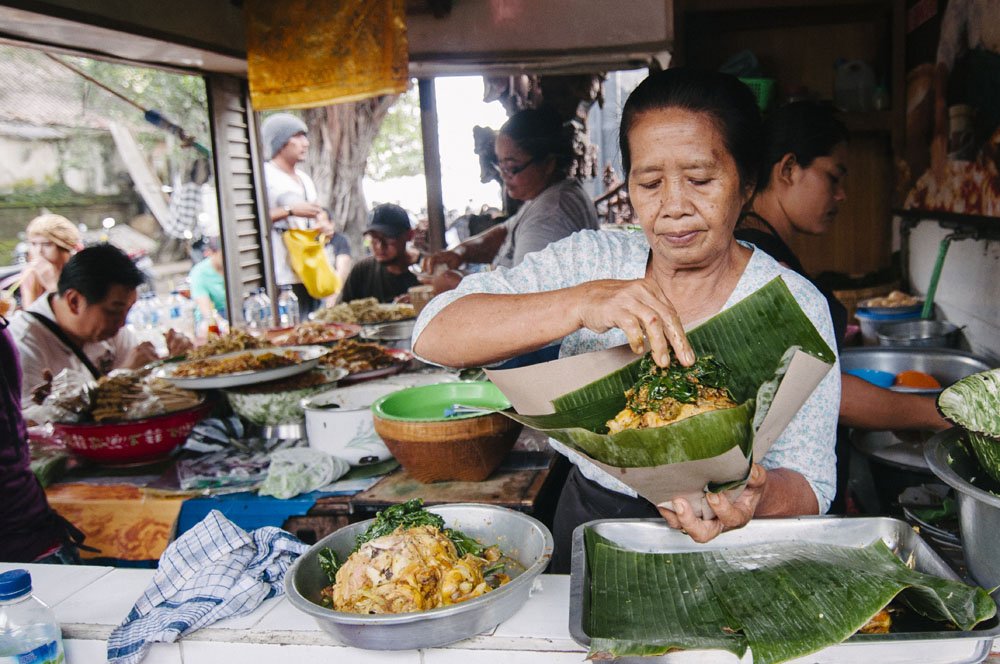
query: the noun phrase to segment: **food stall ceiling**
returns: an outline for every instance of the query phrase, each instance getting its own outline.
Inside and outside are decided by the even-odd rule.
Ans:
[[[170,69],[190,70],[231,74],[246,78],[246,61],[244,55],[234,55],[181,44],[165,38],[150,37],[74,20],[45,15],[0,5],[0,38],[40,45],[53,52],[67,51],[98,57],[103,56],[143,64],[151,64]]]
[[[419,78],[454,75],[561,74],[631,69],[649,64],[654,54],[668,52],[674,44],[671,0],[562,0],[499,2],[492,0],[465,0],[453,4],[446,17],[437,18],[425,11],[408,13],[407,20],[411,76]],[[49,50],[67,49],[93,56],[103,56],[162,67],[246,76],[245,40],[241,5],[230,3],[206,3],[184,0],[167,6],[152,0],[134,0],[124,8],[110,0],[54,0],[46,3],[0,0],[0,38],[39,44]]]

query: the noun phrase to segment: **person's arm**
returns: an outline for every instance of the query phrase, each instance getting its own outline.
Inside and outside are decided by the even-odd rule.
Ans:
[[[352,257],[348,254],[338,254],[335,259],[335,264],[334,269],[340,279],[341,283],[345,283],[351,271],[352,263]]]
[[[201,316],[202,320],[213,322],[215,313],[215,308],[210,296],[206,294],[201,294],[195,295],[192,293],[194,301]]]
[[[20,283],[19,288],[22,308],[27,308],[42,295],[46,292],[33,267],[29,267],[25,268],[24,275]]]
[[[286,206],[274,206],[269,208],[269,214],[272,224],[276,225],[292,216],[307,218],[315,218],[321,213],[325,214],[322,207],[313,203],[302,201]]]
[[[874,431],[889,430],[943,430],[950,426],[938,412],[935,399],[929,396],[896,392],[876,386],[856,376],[844,373],[841,378],[842,384],[842,395],[840,409],[840,423],[847,426]]]
[[[568,288],[525,294],[478,294],[466,295],[448,305],[428,323],[416,341],[413,352],[436,363],[453,366],[482,366],[541,348],[582,328],[602,333],[617,327],[624,332],[634,352],[642,352],[644,340],[648,340],[655,360],[663,367],[670,363],[670,346],[675,350],[682,364],[691,365],[695,358],[673,306],[654,281],[645,279],[627,280],[604,279],[582,283]]]
[[[439,252],[429,257],[424,269],[428,272],[433,273],[438,265],[443,265],[450,269],[456,269],[466,263],[489,263],[495,257],[507,236],[508,231],[505,224],[498,224],[475,236],[468,239],[451,249]]]

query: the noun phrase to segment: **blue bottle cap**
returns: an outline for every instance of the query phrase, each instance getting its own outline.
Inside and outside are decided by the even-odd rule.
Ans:
[[[0,574],[0,601],[12,599],[31,593],[32,585],[30,573],[26,570],[22,569],[15,569]]]

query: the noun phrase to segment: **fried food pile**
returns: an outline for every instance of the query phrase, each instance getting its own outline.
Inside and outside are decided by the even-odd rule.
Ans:
[[[399,361],[383,347],[375,343],[364,343],[346,339],[336,345],[325,355],[320,359],[320,363],[325,366],[345,369],[352,374],[388,367]]]
[[[298,363],[300,359],[298,354],[292,351],[283,352],[267,352],[258,354],[244,353],[230,357],[204,359],[184,362],[178,365],[173,373],[173,377],[201,378],[213,376],[251,371],[258,371],[294,365]]]
[[[692,367],[684,367],[673,358],[668,368],[660,368],[648,354],[640,361],[640,375],[634,386],[625,392],[627,406],[606,424],[610,433],[614,434],[629,429],[640,429],[664,426],[701,413],[733,407],[737,405],[728,390],[729,371],[722,363],[707,355],[700,357]]]
[[[266,346],[265,342],[243,330],[237,329],[224,335],[212,337],[203,345],[188,352],[186,356],[186,360],[197,360],[232,352],[262,348]]]
[[[335,583],[321,590],[323,604],[338,611],[365,614],[393,614],[428,610],[461,602],[480,596],[511,580],[503,571],[502,554],[496,546],[486,547],[460,532],[445,528],[442,517],[422,509],[422,501],[416,499],[383,510],[357,541],[357,547],[341,566],[330,548],[320,552],[320,565]]]
[[[310,321],[298,324],[288,332],[277,337],[273,340],[280,345],[304,345],[333,342],[343,339],[352,333],[349,329],[334,326],[321,322]]]
[[[375,298],[364,298],[344,303],[340,303],[334,306],[318,310],[313,316],[315,320],[330,323],[354,323],[369,324],[395,321],[415,317],[415,311],[412,305],[403,303],[395,304],[382,304]]]

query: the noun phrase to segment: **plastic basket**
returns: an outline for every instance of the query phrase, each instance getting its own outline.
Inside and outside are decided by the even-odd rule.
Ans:
[[[769,78],[760,78],[740,77],[739,80],[748,86],[755,95],[759,109],[763,112],[769,108],[773,97],[775,83],[775,79]]]

